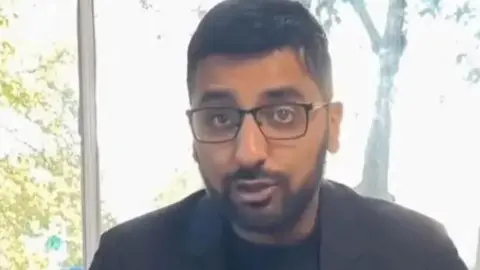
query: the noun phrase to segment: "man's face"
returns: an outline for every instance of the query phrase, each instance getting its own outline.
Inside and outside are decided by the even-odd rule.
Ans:
[[[342,111],[341,104],[333,104],[308,111],[294,110],[289,104],[325,104],[319,89],[296,52],[290,49],[282,49],[261,55],[238,57],[240,56],[218,55],[208,57],[199,63],[191,99],[193,108],[215,108],[219,107],[249,110],[263,106],[274,106],[256,114],[257,122],[251,113],[240,119],[233,112],[211,111],[200,117],[196,117],[191,124],[198,130],[211,130],[215,127],[215,132],[203,132],[205,141],[218,135],[223,136],[240,124],[236,138],[219,143],[194,142],[194,156],[197,161],[210,197],[217,202],[222,213],[237,226],[247,230],[261,232],[276,230],[283,230],[295,225],[308,204],[317,193],[327,149],[334,152],[338,149],[338,135]],[[291,119],[303,119],[308,128],[304,134],[300,132],[294,133],[292,124],[288,124]],[[268,136],[284,136],[304,135],[294,139],[279,140],[268,138]],[[299,131],[302,123],[295,125]],[[308,116],[305,120],[301,114]]]

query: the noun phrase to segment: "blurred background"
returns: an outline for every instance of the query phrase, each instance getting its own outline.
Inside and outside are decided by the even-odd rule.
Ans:
[[[480,0],[301,0],[328,30],[334,69],[335,99],[344,102],[345,111],[340,152],[328,158],[327,177],[355,188],[363,194],[397,202],[436,219],[445,226],[463,258],[472,269],[480,270],[480,72]],[[86,259],[82,254],[82,222],[81,161],[77,33],[77,4],[75,0],[0,0],[0,270],[83,269]],[[95,0],[97,71],[97,104],[100,204],[103,231],[117,224],[176,201],[203,186],[191,157],[191,137],[184,111],[188,108],[186,82],[186,49],[189,39],[201,17],[218,1],[130,0]]]

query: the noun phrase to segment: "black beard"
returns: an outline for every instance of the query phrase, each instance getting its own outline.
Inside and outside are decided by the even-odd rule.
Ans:
[[[304,212],[311,202],[318,194],[322,183],[326,158],[327,144],[326,140],[322,144],[319,152],[317,156],[316,166],[306,178],[305,184],[298,190],[294,192],[291,191],[289,178],[282,175],[267,175],[277,180],[279,186],[284,192],[284,199],[281,214],[271,217],[250,217],[242,215],[230,199],[229,192],[231,189],[232,181],[235,181],[236,177],[226,177],[221,193],[212,187],[201,171],[205,186],[210,198],[218,208],[221,216],[235,225],[244,230],[252,232],[273,234],[291,231],[299,221]],[[244,174],[248,174],[252,175],[261,174],[261,168],[260,171],[251,171],[242,170],[237,173]]]

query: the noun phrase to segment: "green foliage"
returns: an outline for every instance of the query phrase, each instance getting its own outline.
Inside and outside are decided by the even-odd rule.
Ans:
[[[2,35],[17,18],[0,9],[0,113],[8,111],[8,118],[16,123],[25,122],[30,128],[26,130],[13,127],[10,121],[0,122],[0,131],[15,139],[16,150],[0,154],[0,268],[13,270],[44,269],[48,263],[44,249],[32,251],[27,243],[51,233],[60,233],[68,245],[68,264],[81,265],[81,217],[80,160],[79,137],[77,131],[77,122],[78,95],[71,87],[67,74],[74,65],[74,57],[68,50],[58,49],[49,54],[38,55],[32,69],[22,71],[23,65],[19,64],[27,57],[16,52],[16,44],[6,39],[9,35]]]
[[[463,26],[466,31],[470,32],[473,43],[469,51],[463,52],[459,52],[456,59],[457,64],[467,67],[466,68],[464,79],[475,84],[480,82],[480,61],[479,57],[480,43],[480,5],[478,1],[468,0],[461,0],[452,8],[446,8],[447,0],[423,0],[423,7],[420,11],[420,15],[425,16],[430,16],[437,19],[439,17],[444,19],[453,21],[458,24]]]
[[[455,5],[452,5],[453,2],[448,0],[408,0],[404,1],[390,1],[390,4],[397,2],[405,2],[407,9],[414,5],[418,14],[423,17],[429,17],[440,20],[450,20],[469,29],[471,33],[474,43],[470,51],[466,52],[458,52],[457,59],[457,64],[461,65],[466,67],[465,80],[475,84],[480,82],[480,61],[478,58],[478,52],[480,49],[480,5],[478,1],[468,0],[462,0],[456,1]],[[364,0],[302,0],[301,2],[309,8],[316,2],[315,14],[326,30],[330,31],[332,27],[342,22],[338,9],[339,5],[348,4],[352,6],[361,19],[366,30],[372,41],[373,51],[377,51],[374,32],[372,31],[374,27],[369,16],[366,12]],[[406,45],[406,39],[401,41]]]
[[[198,182],[194,181],[194,179],[186,173],[181,173],[177,172],[173,180],[166,185],[155,199],[156,204],[160,207],[164,207],[180,200],[186,196],[190,194],[199,188]]]
[[[102,230],[105,231],[117,225],[118,223],[117,219],[109,212],[104,210],[106,209],[102,206],[101,208],[102,212],[101,214],[102,224]],[[102,203],[103,205],[103,200]]]

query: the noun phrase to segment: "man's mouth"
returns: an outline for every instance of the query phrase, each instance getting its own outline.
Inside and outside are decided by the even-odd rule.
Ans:
[[[253,207],[262,207],[268,205],[274,193],[278,187],[275,182],[268,178],[257,178],[259,179],[239,180],[235,181],[231,194],[232,198],[235,202]]]

